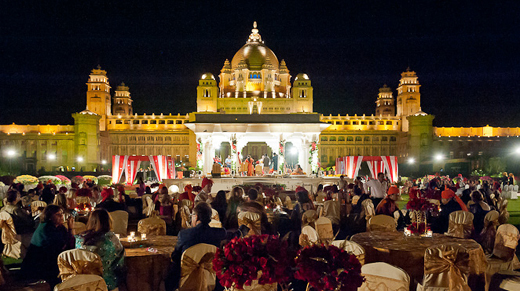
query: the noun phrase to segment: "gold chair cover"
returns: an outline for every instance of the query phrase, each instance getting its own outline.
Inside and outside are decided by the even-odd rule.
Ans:
[[[117,210],[109,213],[112,219],[113,223],[113,232],[122,236],[126,236],[127,234],[128,222],[128,216],[129,216],[128,212],[121,210]]]
[[[33,201],[31,204],[31,212],[33,216],[35,216],[40,213],[41,213],[43,209],[47,206],[47,203],[43,201]]]
[[[510,224],[503,224],[498,227],[493,252],[493,256],[487,259],[488,265],[486,271],[486,291],[488,289],[491,278],[494,274],[500,271],[511,271],[520,268],[520,263],[515,253],[516,248],[518,244],[519,232],[517,228]]]
[[[371,199],[364,199],[362,203],[362,207],[366,223],[366,226],[368,230],[368,225],[371,217],[375,216],[375,208],[373,203]]]
[[[22,251],[22,243],[17,235],[11,215],[5,211],[0,211],[0,227],[2,230],[1,238],[3,245],[4,243],[3,255],[16,259],[20,259]]]
[[[308,210],[304,212],[302,216],[302,227],[308,225],[312,227],[315,227],[315,222],[318,218],[318,213],[314,210]]]
[[[446,235],[462,238],[470,238],[472,234],[473,228],[473,223],[474,215],[468,211],[464,211],[463,210],[452,212],[449,216],[449,224],[448,231]]]
[[[323,210],[323,214],[322,216],[329,218],[333,224],[339,224],[340,222],[340,202],[338,201],[329,200],[324,202]]]
[[[499,220],[499,214],[497,211],[493,210],[486,214],[484,221],[484,226],[480,234],[481,244],[486,254],[491,254],[493,251],[495,241],[496,233],[497,228],[499,223],[498,218]]]
[[[186,206],[182,206],[180,210],[181,221],[181,225],[182,229],[191,228],[191,212],[189,207],[185,205]],[[183,200],[181,201],[185,201],[187,200]]]
[[[238,222],[239,228],[241,225],[245,225],[250,229],[247,236],[254,235],[260,235],[261,233],[261,215],[257,213],[251,212],[240,212],[238,215]]]
[[[425,291],[434,288],[448,288],[449,291],[471,291],[471,290],[467,283],[468,274],[470,273],[469,262],[470,257],[468,252],[464,247],[459,244],[454,243],[452,244],[446,244],[426,249],[424,260],[424,272],[425,274],[422,286]]]
[[[72,249],[74,250],[63,251],[58,257],[58,267],[60,271],[59,276],[63,282],[77,275],[84,274],[90,274],[102,276],[103,274],[103,269],[102,262],[100,256],[92,252],[80,249]]]
[[[220,221],[219,215],[217,211],[218,210],[212,209],[212,215],[211,219],[214,220]]]
[[[181,277],[179,287],[179,291],[195,291],[212,290],[215,288],[216,280],[216,274],[212,267],[212,262],[217,248],[215,246],[207,244],[198,244],[187,249],[183,254],[181,258]]]
[[[293,203],[289,195],[287,195],[285,199],[285,207],[291,210],[293,209]]]
[[[499,219],[499,223],[502,224],[506,224],[509,220],[510,215],[507,209],[508,204],[508,200],[507,199],[503,199],[503,200],[499,202],[497,206],[499,214],[500,214]]]
[[[152,197],[151,195],[146,197],[147,205],[147,210],[146,214],[147,216],[151,216],[154,213],[155,209],[155,204],[152,199]]]
[[[336,240],[332,242],[332,245],[344,250],[351,254],[355,255],[361,264],[362,265],[364,265],[365,261],[365,252],[364,248],[360,245],[352,241],[349,241],[345,239],[346,240]]]
[[[187,206],[190,210],[194,207],[192,206],[194,206],[192,201],[187,199],[184,199],[180,201],[181,207]]]
[[[212,219],[209,224],[210,227],[217,228],[222,228],[222,223],[220,221]]]
[[[75,234],[79,234],[85,231],[86,231],[86,227],[85,223],[76,221],[75,220],[74,225]]]
[[[156,216],[152,216],[152,217],[141,219],[138,223],[137,231],[142,234],[151,235],[166,235],[166,222],[162,219],[161,218]]]
[[[104,280],[101,276],[95,275],[78,275],[59,284],[54,287],[54,291],[108,291],[107,286]]]
[[[310,246],[318,243],[319,242],[319,238],[318,234],[315,229],[310,226],[307,226],[303,227],[299,238],[299,242],[302,247]]]
[[[370,218],[368,222],[368,226],[367,231],[379,231],[392,232],[397,231],[396,228],[396,223],[394,219],[390,216],[380,214],[382,215],[377,215]]]
[[[153,205],[153,202],[151,198],[153,196],[150,194],[145,194],[141,197],[143,206],[142,214],[149,216],[149,208],[152,203]],[[149,198],[151,199],[148,199]]]
[[[320,217],[317,221],[316,219],[315,228],[319,238],[320,242],[325,243],[325,242],[329,243],[333,240],[334,236],[332,225],[332,223],[330,219],[326,217]]]
[[[90,203],[90,198],[85,196],[76,196],[75,200],[77,204],[84,203]]]
[[[357,291],[409,291],[410,279],[408,275],[404,270],[386,263],[380,262],[375,263],[367,264],[362,266],[361,273],[365,277],[365,281]]]
[[[489,288],[491,290],[499,290],[516,291],[520,290],[520,272],[510,271],[500,271],[493,276]]]

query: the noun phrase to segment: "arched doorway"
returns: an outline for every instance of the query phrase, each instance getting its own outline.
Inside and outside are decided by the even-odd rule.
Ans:
[[[268,146],[266,142],[248,142],[246,146],[242,149],[242,151],[241,155],[242,155],[244,159],[249,155],[256,161],[262,158],[262,155],[267,154],[270,158],[272,155],[272,149]]]
[[[284,152],[286,168],[287,167],[293,169],[294,169],[299,160],[299,154],[298,147],[294,146],[292,142],[287,142],[285,145],[285,154]]]

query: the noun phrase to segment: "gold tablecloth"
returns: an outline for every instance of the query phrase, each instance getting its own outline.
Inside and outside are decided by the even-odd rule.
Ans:
[[[138,248],[125,248],[125,261],[127,268],[127,287],[128,291],[153,291],[160,290],[161,283],[165,278],[171,258],[171,254],[173,251],[177,241],[177,237],[173,236],[152,236],[147,239],[146,247]],[[153,248],[158,251],[155,253],[148,251],[148,248]]]
[[[411,281],[422,282],[424,271],[424,255],[427,248],[447,243],[458,243],[467,249],[469,253],[470,259],[469,265],[471,274],[475,274],[479,275],[485,273],[487,262],[484,252],[480,245],[475,240],[455,238],[439,234],[434,234],[432,238],[413,236],[406,238],[402,232],[387,232],[375,231],[361,233],[352,236],[351,240],[361,245],[366,250],[365,263],[380,262],[385,262],[404,269],[411,276]]]

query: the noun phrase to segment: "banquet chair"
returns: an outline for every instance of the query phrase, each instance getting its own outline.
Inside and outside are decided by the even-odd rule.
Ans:
[[[326,217],[330,219],[332,223],[338,225],[340,222],[340,202],[338,201],[329,200],[324,202],[322,215],[319,216],[322,217]]]
[[[127,232],[128,224],[128,216],[129,216],[128,212],[121,210],[117,210],[109,213],[112,219],[113,223],[113,232],[122,236],[126,236]]]
[[[47,205],[47,203],[43,201],[33,201],[31,204],[31,212],[33,217],[39,215],[37,214],[41,214],[43,210]]]
[[[487,287],[493,275],[499,271],[509,270],[510,271],[520,268],[520,263],[515,253],[519,238],[519,231],[513,224],[504,224],[499,226],[497,230],[493,252],[491,257],[488,258],[487,263],[488,263],[486,271],[486,287]]]
[[[146,194],[141,197],[143,206],[142,214],[149,216],[150,213],[149,212],[150,210],[149,208],[152,204],[154,209],[155,207],[154,203],[153,205],[152,195],[150,194]]]
[[[261,233],[261,215],[257,213],[251,212],[240,212],[238,215],[238,226],[244,225],[248,227],[250,229],[247,235],[246,236],[256,235],[260,235]]]
[[[492,254],[496,235],[496,231],[499,224],[498,220],[499,218],[499,213],[494,210],[490,210],[484,218],[484,226],[479,236],[479,241],[483,249],[486,254]]]
[[[518,195],[519,187],[518,185],[514,185],[513,188],[511,195],[511,199],[516,200],[518,199]]]
[[[500,271],[493,275],[490,283],[489,290],[512,291],[516,291],[520,290],[520,272],[510,271]]]
[[[508,200],[507,199],[503,199],[498,203],[497,208],[498,213],[499,211],[499,224],[505,224],[508,222],[510,215],[507,209],[508,204]]]
[[[401,213],[402,214],[404,218],[405,217],[407,216],[408,212],[406,209],[403,209],[399,211],[395,211],[394,214],[394,219],[396,223],[397,226],[398,224],[398,222],[401,217]]]
[[[86,231],[86,227],[85,223],[76,221],[75,220],[73,224],[74,226],[75,234],[79,234],[85,231]]]
[[[77,275],[59,284],[54,287],[54,291],[108,291],[108,289],[104,279],[100,275],[84,274],[82,275]]]
[[[444,244],[426,249],[424,257],[424,275],[422,284],[418,284],[417,291],[449,291],[453,290],[470,291],[471,290],[467,283],[470,271],[469,264],[469,252],[461,245],[457,243],[453,243],[449,244]]]
[[[213,269],[212,264],[217,248],[216,246],[201,243],[193,246],[184,251],[181,258],[181,276],[179,284],[179,291],[193,291],[214,290],[216,283],[216,275]]]
[[[314,228],[315,227],[315,223],[318,218],[318,213],[314,210],[306,210],[302,215],[302,227],[308,225],[309,225]]]
[[[368,222],[367,232],[368,231],[379,231],[390,232],[397,231],[396,228],[397,226],[395,221],[393,217],[386,215],[380,214],[382,215],[376,215],[370,218]]]
[[[321,243],[331,243],[334,238],[334,234],[332,226],[332,223],[330,219],[326,217],[321,217],[316,220],[315,225],[315,229],[318,234]]]
[[[371,217],[375,216],[375,208],[372,200],[370,199],[366,199],[362,201],[362,205],[363,213],[365,218],[366,224],[367,230],[368,228],[368,223]]]
[[[5,211],[0,211],[0,227],[2,231],[1,236],[2,243],[4,244],[3,252],[2,253],[4,256],[16,259],[20,259],[22,255],[22,247],[21,238],[17,235],[11,215]]]
[[[287,195],[285,199],[285,207],[291,210],[293,209],[293,203],[289,195]]]
[[[212,214],[211,219],[214,220],[220,221],[218,212],[216,211],[218,210],[212,209]]]
[[[308,226],[303,227],[301,231],[301,236],[300,234],[299,241],[301,246],[304,247],[316,244],[319,242],[319,236],[315,229],[310,226],[306,225]]]
[[[510,199],[510,196],[509,185],[505,185],[502,187],[502,191],[501,193],[502,197],[506,199]]]
[[[103,274],[103,267],[101,259],[99,255],[95,253],[86,250],[80,249],[71,249],[63,252],[59,254],[57,261],[58,266],[59,270],[59,276],[63,282],[77,275],[84,274],[90,274],[102,276]]]
[[[89,197],[85,196],[76,196],[75,201],[77,205],[78,203],[78,205],[82,203],[89,203],[91,202]]]
[[[376,262],[363,265],[361,269],[361,274],[365,277],[365,281],[358,289],[358,291],[371,291],[376,290],[409,291],[410,277],[404,270],[384,262]]]
[[[144,219],[141,219],[138,223],[137,231],[142,234],[146,234],[147,236],[152,235],[166,235],[166,222],[162,219],[153,214],[149,217]]]
[[[474,216],[471,212],[465,211],[459,210],[461,211],[455,211],[449,214],[449,226],[446,235],[460,238],[464,238],[468,239],[472,237],[471,236],[473,231],[473,222]]]
[[[283,207],[283,203],[281,199],[279,198],[281,197],[276,197],[275,202],[276,205],[282,207]]]
[[[217,228],[222,228],[222,223],[220,221],[213,219],[212,219],[209,224],[210,227]]]
[[[190,206],[185,205],[183,206],[181,206],[180,210],[181,224],[181,228],[184,229],[191,228],[191,220],[190,215],[191,217],[191,211],[189,207]],[[187,200],[183,200],[181,201],[185,201]]]
[[[351,241],[344,239],[346,240],[335,240],[332,242],[332,246],[333,245],[348,252],[350,254],[351,254],[355,255],[361,264],[362,265],[364,265],[365,261],[365,250],[362,246],[355,242]]]

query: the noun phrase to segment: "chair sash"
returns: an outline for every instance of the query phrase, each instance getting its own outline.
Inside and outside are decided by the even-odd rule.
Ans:
[[[505,224],[508,222],[510,215],[507,209],[508,201],[507,199],[503,199],[499,204],[498,206],[499,216],[499,223],[501,224]]]
[[[315,227],[315,222],[318,218],[318,213],[314,210],[308,210],[304,212],[302,216],[302,227],[307,226],[305,225],[310,225],[311,227]]]
[[[480,242],[482,247],[486,254],[491,254],[493,251],[496,235],[496,233],[499,222],[498,223],[499,213],[493,210],[486,214],[484,221],[484,226],[480,234]]]
[[[214,272],[212,269],[212,262],[214,258],[215,253],[206,253],[198,263],[190,257],[185,255],[182,259],[181,264],[181,280],[184,278],[185,281],[183,286],[179,288],[180,291],[184,290],[186,291],[191,290],[195,291],[204,290],[213,290],[208,288],[207,276],[205,275],[205,271]]]
[[[85,250],[79,249],[75,249],[73,250],[65,251],[61,253],[58,257],[58,267],[60,271],[59,276],[63,281],[70,279],[70,278],[80,274],[90,274],[102,276],[103,274],[103,267],[101,259],[97,254]]]
[[[146,198],[147,204],[147,211],[146,215],[148,216],[152,216],[152,214],[155,210],[155,203],[153,201],[151,196],[147,196]]]
[[[323,216],[328,218],[335,224],[339,224],[340,220],[340,206],[339,201],[328,200],[330,201],[324,201],[323,212]]]
[[[137,231],[142,234],[153,235],[166,235],[166,224],[164,220],[158,217],[154,216],[148,218],[142,219],[138,222],[138,226]]]
[[[317,228],[315,228],[319,238],[322,243],[328,242],[329,243],[333,240],[334,236],[333,230],[332,223],[330,219],[326,217],[322,217],[317,220],[315,224]]]
[[[31,211],[33,216],[35,216],[43,211],[43,210],[47,205],[47,203],[43,201],[33,201],[31,204]]]
[[[464,248],[456,244],[451,245],[443,245],[436,247],[427,249],[425,255],[425,261],[424,268],[425,278],[424,287],[442,287],[440,286],[431,286],[432,282],[432,276],[427,275],[442,274],[448,274],[446,279],[443,275],[436,283],[441,283],[444,287],[448,286],[450,291],[462,290],[467,291],[471,291],[467,283],[467,275],[470,271],[469,266],[469,254]]]
[[[473,230],[473,219],[474,217],[472,213],[465,211],[455,211],[450,214],[449,219],[449,225],[447,234],[451,236],[462,238],[470,238]]]
[[[10,214],[4,211],[0,211],[0,227],[2,230],[1,239],[4,246],[3,253],[5,256],[17,259],[21,258],[21,252],[22,244],[20,240],[18,239],[12,218]]]
[[[391,232],[396,231],[396,224],[395,219],[391,217],[386,215],[378,215],[371,217],[369,221],[368,222],[368,231],[378,231]]]
[[[190,228],[191,226],[191,217],[190,219],[191,212],[188,206],[184,205],[186,206],[182,206],[180,211],[181,221],[181,225],[182,229]],[[183,200],[181,201],[185,201],[187,200]]]
[[[513,254],[518,244],[519,234],[518,229],[514,226],[510,224],[506,224],[499,226],[496,236],[495,243],[493,251],[493,255],[503,260],[508,261],[512,259],[511,254]]]
[[[220,220],[219,216],[218,211],[217,211],[214,209],[212,209],[212,214],[211,219],[215,220],[220,221]]]
[[[97,275],[78,275],[74,277],[55,286],[53,291],[108,291],[107,285],[102,277]]]
[[[256,213],[250,212],[240,212],[238,216],[238,225],[241,226],[241,225],[245,225],[250,229],[248,235],[248,236],[253,235],[260,235],[261,233],[261,215]]]

